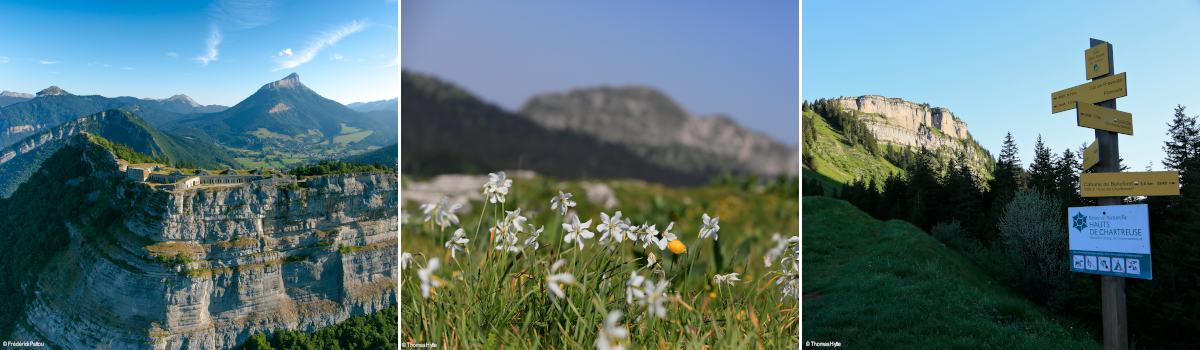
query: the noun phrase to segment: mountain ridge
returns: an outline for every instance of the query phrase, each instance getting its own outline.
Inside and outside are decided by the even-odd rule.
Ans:
[[[782,174],[796,176],[799,171],[799,148],[786,145],[763,134],[743,127],[725,114],[699,118],[680,106],[666,94],[651,87],[639,85],[620,87],[603,87],[579,89],[533,96],[522,105],[518,114],[550,130],[567,130],[595,136],[604,141],[624,145],[640,155],[664,166],[688,172],[735,173],[743,174],[751,172],[771,176]]]

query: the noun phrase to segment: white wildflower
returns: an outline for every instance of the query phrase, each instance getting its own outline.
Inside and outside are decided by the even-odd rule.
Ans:
[[[648,255],[647,260],[647,268],[652,267],[655,263],[657,260],[657,258],[654,253],[650,252]]]
[[[624,344],[629,334],[626,328],[617,326],[617,322],[621,319],[623,315],[621,311],[617,310],[612,310],[606,317],[602,328],[596,339],[595,344],[597,350],[622,350],[626,349]]]
[[[673,227],[674,222],[671,222],[667,228],[662,232],[663,238],[656,240],[655,242],[660,249],[661,250],[666,250],[668,243],[677,239],[676,235],[670,232],[669,232]]]
[[[741,280],[737,277],[738,273],[732,273],[724,275],[715,275],[713,279],[713,284],[718,286],[722,283],[726,283],[730,286],[734,286],[734,281],[739,281]]]
[[[617,211],[611,218],[605,213],[600,213],[601,221],[596,230],[602,233],[602,235],[598,242],[602,245],[606,245],[609,238],[618,243],[624,242],[625,236],[624,231],[628,229],[628,227],[625,223],[621,221],[621,212]]]
[[[512,180],[508,179],[505,179],[505,172],[499,172],[497,173],[488,173],[489,181],[484,186],[483,194],[486,195],[490,203],[505,202],[505,197],[508,193],[509,187],[512,187]]]
[[[559,267],[565,263],[565,260],[559,260],[554,263],[547,278],[547,288],[552,292],[551,295],[552,301],[556,302],[557,299],[565,297],[565,294],[559,284],[575,284],[577,283],[574,277],[571,273],[565,273],[553,274]]]
[[[404,224],[408,224],[411,215],[405,210],[401,210],[401,223]]]
[[[422,296],[427,299],[428,298],[431,287],[436,287],[442,284],[440,280],[436,276],[432,276],[432,272],[440,267],[440,261],[436,257],[428,261],[427,267],[418,270],[418,276],[421,281],[421,287]]]
[[[411,254],[403,251],[400,257],[400,265],[402,270],[405,270],[413,261],[414,260],[412,255]]]
[[[590,226],[592,221],[590,220],[581,224],[577,215],[573,215],[571,224],[563,223],[562,225],[565,230],[569,232],[564,238],[566,243],[577,242],[580,251],[584,248],[584,240],[595,236],[592,232],[587,230]]]
[[[642,290],[642,286],[645,281],[644,277],[631,271],[631,276],[627,283],[627,289],[626,293],[627,299],[627,303],[632,304],[635,297],[639,299],[643,298],[645,295],[644,291]]]
[[[777,232],[771,237],[771,241],[775,243],[775,246],[769,249],[767,253],[764,257],[764,265],[767,267],[771,267],[774,260],[779,258],[787,247],[788,243],[786,240],[782,239],[782,236]]]
[[[552,198],[552,210],[556,209],[560,209],[560,215],[565,215],[567,211],[568,207],[576,206],[576,202],[569,199],[573,196],[569,193],[564,194],[560,189],[559,195]]]
[[[518,238],[515,232],[519,231],[523,231],[523,225],[527,219],[520,215],[520,207],[513,211],[506,211],[507,215],[503,221],[497,219],[496,229],[502,232],[501,244],[495,247],[496,251],[506,249],[512,252],[516,252],[522,250],[516,244]]]
[[[445,242],[445,248],[451,249],[452,255],[452,259],[455,259],[455,251],[466,251],[463,246],[470,240],[464,237],[464,231],[461,227],[454,232],[453,236],[449,241]]]
[[[700,238],[706,238],[710,235],[713,235],[714,240],[718,240],[718,236],[717,233],[720,228],[718,224],[719,220],[719,216],[710,219],[707,213],[702,214],[703,224],[700,233]]]
[[[657,244],[657,238],[658,232],[655,227],[657,225],[649,225],[648,223],[644,223],[640,231],[639,240],[642,241],[642,246],[643,250],[652,244]]]
[[[451,223],[458,225],[459,221],[458,217],[453,213],[461,209],[462,204],[456,204],[450,206],[448,197],[444,196],[436,203],[422,204],[419,209],[425,214],[424,222],[429,222],[433,220],[435,225],[440,225],[443,229]]]
[[[537,250],[539,247],[538,239],[540,235],[544,228],[544,226],[535,230],[533,225],[531,223],[529,226],[529,233],[532,235],[524,241],[524,246],[528,246],[532,245],[533,249]]]
[[[622,223],[624,224],[624,231],[628,239],[633,242],[636,242],[638,238],[637,232],[641,229],[637,226],[631,225],[631,221],[629,218],[625,218]]]
[[[664,279],[660,279],[657,285],[648,281],[644,281],[644,290],[645,296],[639,301],[639,305],[648,306],[647,313],[655,314],[658,318],[665,318],[667,309],[664,304],[669,298],[663,293],[670,283]]]

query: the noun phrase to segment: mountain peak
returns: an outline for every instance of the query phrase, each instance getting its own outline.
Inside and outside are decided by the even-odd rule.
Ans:
[[[0,97],[4,97],[25,98],[33,98],[36,96],[34,95],[25,93],[21,93],[11,92],[6,90],[1,93],[0,92]]]
[[[201,105],[196,102],[188,96],[184,94],[177,94],[165,100],[166,101],[174,101],[178,100],[187,103],[193,107],[200,107]]]
[[[69,95],[71,94],[56,86],[52,86],[37,93],[37,97],[53,95]]]
[[[272,89],[290,87],[298,86],[303,87],[304,85],[299,81],[299,77],[297,73],[293,73],[280,80],[267,84],[262,88],[267,89]]]

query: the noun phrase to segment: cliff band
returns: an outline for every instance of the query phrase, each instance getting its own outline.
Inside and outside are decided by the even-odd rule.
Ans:
[[[121,169],[122,162],[85,132],[72,138],[70,147],[82,148],[83,162],[90,166],[90,177],[106,185],[87,197],[89,202],[105,202],[123,211],[119,222],[98,233],[87,219],[67,222],[71,243],[45,267],[36,284],[24,287],[33,294],[25,306],[25,325],[18,325],[10,340],[33,340],[72,349],[226,349],[238,346],[253,334],[281,329],[309,332],[344,321],[353,315],[372,314],[397,302],[397,175],[383,172],[319,176],[300,180],[287,176],[265,176],[259,181],[183,188],[132,180]]]

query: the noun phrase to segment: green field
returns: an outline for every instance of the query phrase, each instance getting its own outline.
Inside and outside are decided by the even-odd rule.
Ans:
[[[845,202],[824,197],[803,197],[803,337],[806,341],[837,342],[851,349],[1101,349],[1092,334],[1079,330],[1078,324],[1055,319],[1019,294],[1000,285],[970,262],[907,222],[896,220],[882,222],[874,219]]]
[[[502,209],[520,208],[528,223],[543,228],[538,250],[528,246],[516,253],[497,251],[489,230],[504,213],[498,204],[471,201],[472,211],[457,214],[462,225],[451,225],[444,230],[423,222],[423,215],[411,201],[404,206],[412,216],[401,228],[402,252],[413,254],[415,266],[400,272],[401,341],[438,343],[447,348],[592,349],[608,311],[619,310],[624,313],[617,323],[631,335],[622,342],[631,348],[714,349],[793,349],[798,346],[799,300],[783,296],[776,281],[782,278],[780,259],[770,267],[764,265],[764,253],[776,245],[770,237],[779,231],[784,241],[799,231],[799,203],[796,190],[772,185],[762,192],[729,185],[714,185],[692,188],[671,188],[634,181],[561,181],[540,177],[514,180]],[[654,224],[660,232],[673,223],[672,231],[687,251],[678,253],[629,241],[608,243],[613,249],[598,245],[601,212],[613,215],[618,210],[635,225]],[[627,302],[627,282],[633,273],[654,282],[665,276],[668,299],[663,319],[648,311],[646,306]],[[596,233],[581,250],[572,243],[564,243],[562,224],[571,218],[551,209],[550,199],[560,192],[572,193],[577,205],[571,208]],[[442,267],[431,274],[447,283],[431,290],[429,299],[422,296],[418,269],[439,258]],[[610,187],[619,204],[609,209],[588,200],[585,188],[598,182]],[[551,300],[546,280],[553,273],[571,273],[579,284],[563,283],[565,297]],[[468,239],[466,252],[457,252],[455,260],[444,246],[453,232],[462,227]],[[718,239],[698,237],[703,215],[720,216]],[[738,273],[741,280],[733,286],[712,284],[714,274]],[[647,253],[655,253],[657,264],[647,268]],[[563,267],[550,271],[558,258],[565,260]],[[520,242],[531,236],[518,232]]]

